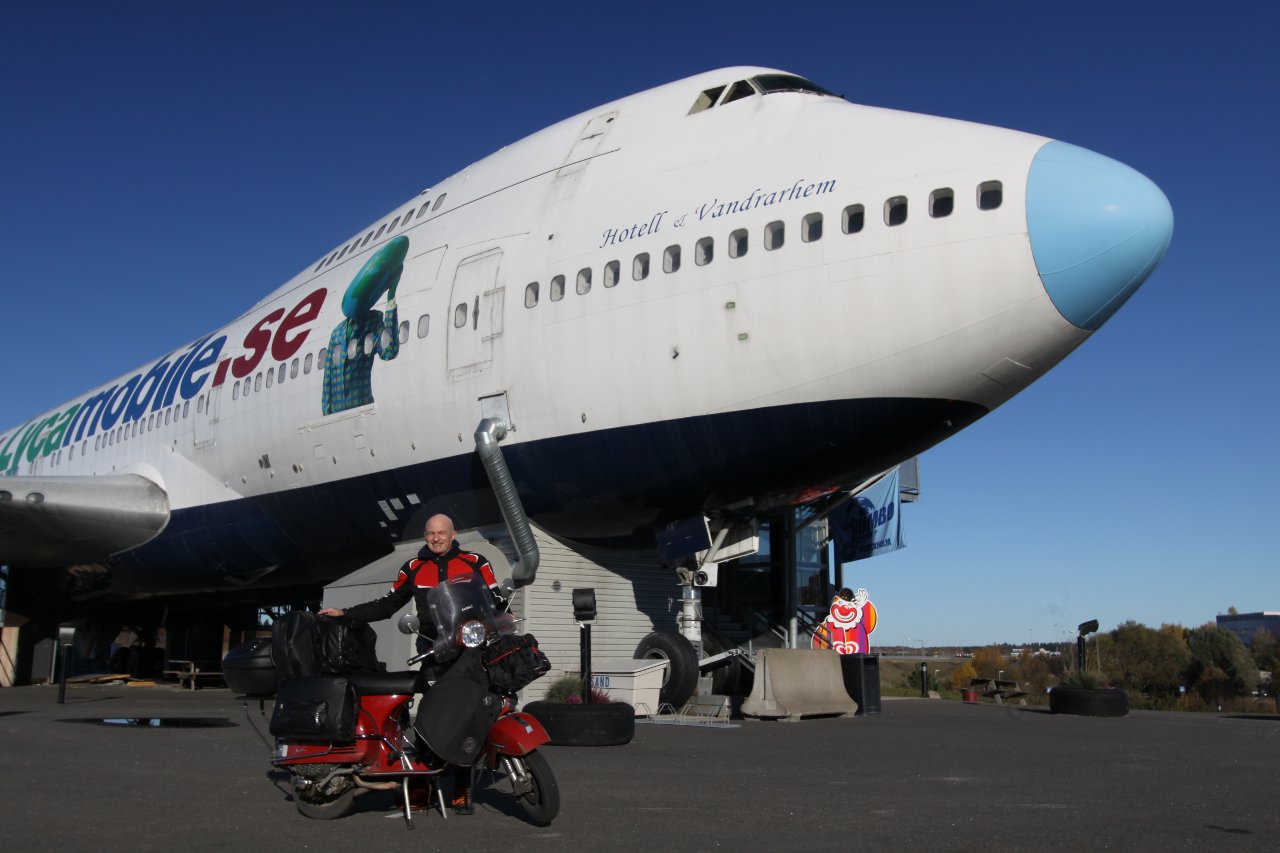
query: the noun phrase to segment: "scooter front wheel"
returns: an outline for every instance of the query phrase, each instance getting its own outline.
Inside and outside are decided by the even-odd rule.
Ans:
[[[512,780],[518,802],[522,810],[532,823],[541,826],[548,826],[559,813],[560,799],[557,783],[549,765],[543,756],[536,750],[522,757],[509,757],[508,759],[516,769],[524,771],[525,783],[513,776]]]

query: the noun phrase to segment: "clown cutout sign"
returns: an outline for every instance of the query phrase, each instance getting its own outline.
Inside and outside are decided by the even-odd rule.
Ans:
[[[819,649],[831,648],[839,654],[869,654],[869,636],[876,627],[877,615],[874,605],[869,601],[866,589],[861,588],[855,593],[844,587],[832,601],[830,612],[814,634],[812,646]]]

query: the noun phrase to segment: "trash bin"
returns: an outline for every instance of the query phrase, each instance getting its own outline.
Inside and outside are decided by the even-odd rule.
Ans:
[[[591,686],[606,693],[616,702],[624,702],[633,706],[637,716],[657,713],[664,672],[671,662],[664,659],[610,659],[592,663]]]
[[[879,655],[873,654],[841,654],[841,668],[846,692],[858,705],[857,715],[877,715],[881,713],[881,703]]]

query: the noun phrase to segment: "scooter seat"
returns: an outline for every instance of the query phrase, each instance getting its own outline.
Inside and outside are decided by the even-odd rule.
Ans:
[[[412,694],[417,692],[417,685],[420,673],[416,671],[404,671],[400,672],[363,672],[350,674],[345,677],[359,695],[375,695]]]

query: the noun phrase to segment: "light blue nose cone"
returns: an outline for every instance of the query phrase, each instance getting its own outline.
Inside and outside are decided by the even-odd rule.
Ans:
[[[1074,325],[1092,332],[1097,329],[1131,296],[1163,259],[1173,232],[1173,214],[1167,198],[1155,184],[1130,167],[1088,150],[1055,140],[1044,145],[1033,159],[1028,178],[1026,207],[1030,245],[1044,287],[1059,312]]]

